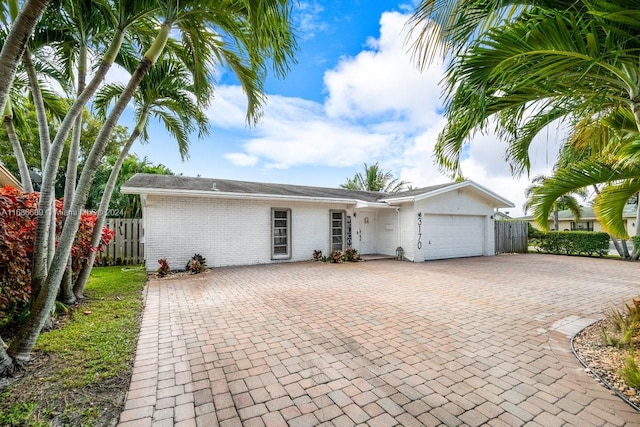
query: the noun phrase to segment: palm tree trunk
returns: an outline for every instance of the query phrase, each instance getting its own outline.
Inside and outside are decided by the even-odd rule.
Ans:
[[[41,171],[44,171],[49,153],[51,142],[48,121],[36,70],[28,46],[23,55],[23,62],[28,78],[37,118],[41,158]],[[54,253],[55,249],[55,211],[52,206],[52,214],[48,221],[45,233],[49,236],[43,242],[42,253],[45,253],[45,270],[39,276],[44,277]],[[32,296],[36,296],[39,291],[39,287],[37,283],[32,289]]]
[[[102,195],[98,211],[97,218],[93,231],[91,244],[93,249],[90,253],[87,262],[78,276],[74,285],[73,290],[77,298],[84,298],[83,293],[94,264],[97,251],[101,240],[102,232],[106,219],[109,206],[122,164],[127,157],[130,149],[139,136],[148,118],[148,111],[145,111],[121,152],[115,164],[114,164]]]
[[[0,336],[0,377],[2,377],[5,372],[12,366],[13,362],[12,358],[8,354],[6,350],[6,346],[4,342]]]
[[[78,114],[74,123],[71,144],[69,150],[67,165],[64,193],[64,211],[68,210],[71,204],[75,190],[77,175],[79,151],[83,117],[82,114]],[[78,60],[78,68],[77,72],[78,78],[77,94],[80,95],[85,88],[87,57],[87,47],[81,45]]]
[[[640,235],[640,192],[636,194],[636,214],[635,225],[636,223],[635,232],[636,236]],[[633,249],[633,253],[631,259],[635,261],[640,258],[640,245],[635,245]]]
[[[553,214],[554,216],[554,227],[555,231],[559,231],[559,213],[557,209],[555,209]]]
[[[171,24],[166,22],[162,25],[154,42],[141,61],[101,129],[86,160],[76,189],[76,193],[59,241],[58,246],[45,282],[32,308],[32,313],[20,329],[8,351],[9,355],[18,360],[28,360],[32,349],[40,332],[46,321],[55,301],[66,263],[79,225],[80,215],[85,203],[98,165],[108,141],[117,122],[144,76],[162,52],[170,35]],[[47,171],[50,172],[51,157],[47,163]],[[49,157],[54,156],[55,142]]]
[[[59,128],[54,141],[51,146],[45,167],[43,171],[40,205],[45,207],[39,212],[34,241],[32,279],[32,288],[41,289],[47,275],[46,263],[52,263],[52,257],[47,257],[47,245],[44,241],[49,239],[49,225],[52,215],[55,215],[53,204],[55,197],[55,179],[65,141],[78,115],[82,113],[84,106],[99,87],[113,63],[122,44],[124,34],[121,30],[117,30],[113,40],[93,78],[78,97],[68,112]]]
[[[47,6],[50,0],[27,0],[24,5],[21,11],[12,25],[11,30],[5,40],[0,55],[0,107],[4,106],[8,98],[9,90],[14,79],[18,63],[24,51],[27,42],[34,29],[37,22]]]
[[[23,57],[23,62],[28,77],[31,93],[34,103],[37,120],[41,154],[41,170],[44,170],[51,143],[49,130],[44,103],[37,75],[29,49],[26,47]]]
[[[613,244],[621,259],[625,260],[629,259],[629,254],[627,246],[625,241],[621,239],[620,241],[616,238],[609,234],[610,240]],[[597,185],[593,184],[592,187],[597,195],[601,193]]]
[[[67,163],[66,178],[65,182],[63,215],[66,215],[71,206],[75,191],[77,176],[79,152],[83,118],[82,114],[78,114],[74,125]],[[67,265],[63,277],[58,300],[67,305],[75,304],[76,298],[73,289],[72,256],[70,255],[67,261]],[[78,62],[78,78],[77,95],[81,94],[85,87],[86,83],[87,59],[87,48],[85,44],[80,47]]]
[[[610,239],[619,255],[622,259],[628,259],[628,250],[626,246],[626,242],[624,240],[620,240],[620,241],[616,238],[610,235],[609,234]]]
[[[10,103],[7,103],[5,108],[4,123],[6,128],[8,139],[10,140],[16,160],[18,164],[23,191],[27,193],[33,193],[33,188],[28,166],[14,127]]]

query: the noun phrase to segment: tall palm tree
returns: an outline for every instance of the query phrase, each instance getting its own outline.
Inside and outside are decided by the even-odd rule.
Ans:
[[[12,26],[10,32],[4,41],[0,54],[0,106],[4,107],[6,103],[13,80],[15,76],[20,59],[26,46],[26,42],[33,31],[38,20],[49,2],[49,0],[27,0],[24,4],[22,9]],[[13,362],[12,358],[6,353],[4,341],[0,337],[0,373],[9,368]]]
[[[80,212],[85,204],[93,177],[113,128],[144,77],[152,66],[160,57],[167,45],[182,47],[175,51],[185,63],[192,76],[194,93],[199,94],[211,90],[212,64],[223,62],[231,68],[241,82],[248,100],[247,118],[251,122],[258,117],[264,98],[262,89],[267,67],[282,75],[287,71],[295,46],[289,15],[290,7],[287,0],[267,0],[252,2],[238,0],[222,2],[212,0],[190,1],[171,0],[166,2],[155,2],[156,14],[163,22],[157,27],[157,35],[138,64],[130,80],[110,112],[87,158],[77,185],[71,208],[71,214],[67,218],[52,263],[40,292],[33,305],[33,312],[21,328],[8,350],[9,355],[18,360],[28,359],[36,339],[46,319],[45,315],[53,306],[69,253],[79,224]],[[52,157],[56,156],[55,162],[60,161],[55,140],[44,173],[51,184]],[[86,89],[77,99],[82,98],[92,84],[88,84]]]
[[[640,45],[624,31],[611,31],[608,23],[598,21],[581,11],[559,11],[534,8],[511,23],[495,29],[473,43],[457,62],[450,67],[447,75],[449,92],[446,110],[449,121],[439,138],[435,151],[441,164],[449,170],[459,171],[459,160],[463,147],[474,133],[489,128],[492,119],[497,132],[507,144],[507,156],[517,174],[529,169],[528,149],[534,137],[549,124],[560,119],[575,122],[578,118],[595,115],[622,106],[634,111],[634,93],[640,92],[640,86],[631,75],[637,56],[635,51]]]
[[[120,50],[125,39],[126,31],[135,25],[137,31],[143,31],[137,26],[142,22],[148,21],[150,16],[158,7],[157,2],[150,0],[138,0],[134,2],[126,2],[120,1],[112,3],[105,0],[95,0],[99,4],[104,5],[108,13],[109,22],[112,26],[111,39],[106,45],[106,49],[100,60],[99,66],[95,70],[92,78],[86,85],[84,89],[76,98],[59,127],[55,138],[50,146],[45,165],[43,169],[40,197],[40,206],[34,240],[32,276],[32,293],[38,295],[43,286],[52,266],[54,256],[51,250],[51,246],[46,243],[51,239],[50,226],[55,214],[53,206],[55,195],[55,181],[64,145],[67,138],[76,121],[77,116],[82,113],[85,105],[103,82],[104,78],[114,62]],[[54,33],[52,37],[54,41],[62,39]],[[60,13],[65,13],[65,9],[61,9]],[[76,2],[70,1],[72,6]],[[60,283],[55,283],[56,288]]]
[[[50,0],[26,0],[22,8],[11,26],[11,30],[5,39],[0,54],[0,106],[4,106],[19,63],[26,46],[26,43],[33,31],[38,20],[46,8]]]
[[[148,128],[149,117],[153,116],[161,121],[169,133],[175,138],[182,158],[188,157],[189,136],[192,132],[198,131],[200,137],[208,134],[208,119],[195,101],[188,70],[174,59],[166,58],[150,70],[134,95],[137,123],[112,168],[99,205],[97,220],[95,224],[91,241],[93,249],[85,266],[74,283],[73,290],[76,297],[83,298],[83,292],[92,269],[112,196],[122,166],[133,143],[139,139],[144,142],[149,142]],[[98,94],[95,104],[101,114],[106,115],[107,106],[122,94],[124,87],[118,84],[106,85]]]
[[[383,171],[378,162],[370,166],[364,163],[364,173],[357,172],[353,179],[347,178],[346,184],[341,184],[341,188],[354,190],[393,193],[405,190],[408,184],[406,181],[402,181],[394,178],[391,171]]]
[[[106,4],[99,2],[81,2],[62,0],[54,0],[52,9],[59,9],[45,16],[49,32],[56,31],[62,32],[65,37],[61,40],[57,40],[57,52],[66,68],[66,74],[70,77],[67,89],[69,93],[75,92],[76,96],[80,96],[86,87],[86,79],[89,68],[89,55],[97,56],[99,48],[107,42],[104,36],[107,29],[110,11]],[[80,145],[83,121],[83,114],[78,114],[73,125],[71,140],[69,146],[65,177],[63,215],[70,211],[75,192],[79,163]],[[66,305],[75,303],[76,299],[73,292],[72,267],[72,260],[69,256],[58,299]],[[58,12],[62,7],[66,10],[62,15]],[[76,81],[76,88],[71,84]]]
[[[3,121],[6,128],[8,138],[12,146],[20,174],[21,183],[25,192],[30,193],[34,192],[30,172],[30,171],[20,144],[14,124],[14,114],[12,106],[11,99],[8,98],[4,108]]]
[[[596,211],[612,235],[623,237],[621,210],[634,188],[633,181],[616,181],[615,175],[601,176],[609,169],[615,171],[617,162],[638,160],[638,130],[640,126],[640,82],[638,78],[637,55],[640,44],[638,37],[637,5],[595,0],[582,0],[575,2],[515,2],[467,0],[437,2],[424,0],[413,18],[414,31],[419,31],[416,56],[422,66],[429,61],[427,41],[445,41],[445,51],[455,52],[447,73],[448,96],[445,113],[449,120],[437,143],[436,154],[442,168],[456,174],[460,173],[460,156],[465,145],[474,133],[492,127],[507,144],[507,159],[511,162],[515,175],[529,170],[528,149],[534,137],[553,121],[563,120],[572,126],[573,132],[568,141],[573,144],[588,143],[592,151],[590,159],[578,164],[586,168],[582,172],[570,166],[571,174],[560,168],[557,172],[563,179],[576,178],[576,183],[565,182],[545,198],[544,204],[549,210],[553,202],[568,189],[580,188],[580,184],[608,184],[596,199]],[[435,12],[435,21],[442,24],[438,32],[432,24],[426,22],[427,12]]]
[[[598,158],[592,158],[580,161],[559,169],[550,177],[546,178],[542,184],[534,190],[531,199],[534,217],[541,226],[546,226],[546,219],[553,208],[553,200],[562,195],[578,189],[601,184],[603,187],[593,201],[594,210],[604,229],[615,237],[628,238],[628,234],[623,221],[622,212],[629,200],[640,192],[640,163],[622,165],[617,160]],[[631,258],[636,260],[640,255],[640,248],[635,248]],[[638,229],[640,224],[636,217],[636,234],[640,234]]]

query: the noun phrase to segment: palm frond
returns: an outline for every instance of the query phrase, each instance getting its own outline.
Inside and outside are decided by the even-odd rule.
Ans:
[[[587,159],[578,162],[568,167],[558,169],[552,176],[544,179],[539,187],[534,190],[530,205],[533,209],[533,216],[540,226],[546,229],[547,225],[547,219],[556,201],[562,196],[580,189],[584,189],[597,184],[614,184],[619,181],[640,177],[640,166],[623,168],[617,167],[613,164],[593,159]]]
[[[594,200],[594,211],[602,225],[604,230],[616,237],[621,238],[628,239],[629,235],[624,223],[622,214],[625,207],[629,202],[630,198],[637,194],[640,190],[640,175],[636,175],[636,178],[628,179],[620,183],[606,186]]]

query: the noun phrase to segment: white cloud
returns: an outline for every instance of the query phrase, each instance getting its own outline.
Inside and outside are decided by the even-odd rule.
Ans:
[[[321,15],[324,10],[322,6],[315,1],[311,2],[302,2],[298,3],[298,7],[294,10],[293,16],[297,34],[301,39],[310,39],[315,37],[317,32],[321,32],[327,28],[327,24],[320,19]]]
[[[402,166],[398,159],[404,157],[404,150],[414,145],[413,138],[440,120],[438,111],[441,107],[438,84],[443,71],[438,67],[421,74],[413,66],[405,49],[404,25],[408,16],[389,11],[381,16],[380,38],[368,40],[368,49],[351,58],[343,58],[335,69],[326,71],[325,80],[328,95],[324,104],[292,97],[270,96],[263,117],[257,127],[248,132],[243,145],[244,153],[252,159],[259,158],[266,166],[282,168],[305,164],[340,167],[357,165],[378,160],[385,164]],[[218,89],[216,100],[208,115],[216,126],[238,129],[243,122],[246,105],[242,91],[237,87],[227,86]],[[238,156],[227,157],[237,163]]]
[[[248,155],[244,153],[225,153],[224,158],[230,161],[233,165],[238,166],[256,166],[259,160],[257,157]]]
[[[229,129],[243,129],[246,125],[246,113],[247,105],[246,98],[243,91],[240,86],[229,86],[221,85],[216,88],[215,96],[213,104],[206,112],[208,118],[213,126]]]
[[[407,52],[405,26],[408,16],[395,12],[387,12],[382,15],[380,22],[380,38],[368,40],[368,48],[354,57],[344,57],[335,69],[327,71],[324,78],[329,95],[325,105],[328,117],[341,117],[356,120],[375,120],[399,122],[406,131],[427,127],[436,120],[441,104],[439,97],[441,90],[438,85],[442,77],[443,69],[439,66],[434,66],[420,73],[411,61],[411,57]]]
[[[440,83],[444,74],[443,65],[434,65],[421,72],[417,71],[407,50],[405,24],[410,15],[387,11],[380,18],[380,38],[368,40],[366,49],[352,57],[344,57],[334,69],[327,70],[324,78],[327,94],[324,103],[283,96],[270,96],[262,118],[256,128],[246,131],[241,144],[243,150],[226,154],[225,158],[233,164],[283,169],[302,165],[336,167],[359,167],[364,162],[371,163],[379,161],[385,169],[390,168],[402,179],[410,182],[415,186],[425,186],[450,181],[438,169],[434,162],[433,151],[438,134],[444,126]],[[528,178],[514,179],[505,160],[505,146],[494,134],[476,136],[466,151],[468,155],[462,162],[464,176],[493,190],[516,204],[516,208],[510,209],[511,215],[520,216]],[[244,127],[245,96],[239,87],[219,87],[216,102],[208,114],[216,126],[234,130]],[[532,176],[546,172],[556,156],[561,130],[556,129],[548,139],[540,138],[532,145]]]

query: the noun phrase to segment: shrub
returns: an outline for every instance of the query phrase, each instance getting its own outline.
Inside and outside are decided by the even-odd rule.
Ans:
[[[336,263],[342,263],[343,261],[343,254],[341,251],[335,250],[331,252],[330,256],[331,262]]]
[[[189,271],[194,274],[202,273],[206,268],[206,260],[201,254],[195,253],[192,257],[186,264],[185,270]]]
[[[313,261],[321,261],[323,257],[322,252],[321,250],[314,250],[312,257],[313,257]]]
[[[554,254],[577,255],[587,255],[591,256],[595,254],[602,256],[608,253],[610,236],[606,233],[601,232],[571,231],[562,231],[558,232],[554,231],[548,233],[541,239],[535,242],[537,250],[540,251]]]
[[[625,366],[622,373],[622,376],[627,385],[633,387],[640,387],[640,369],[635,361],[634,352],[632,352],[627,358],[625,362]]]
[[[640,250],[640,235],[635,235],[637,236],[632,236],[631,238],[633,245],[634,249],[639,250]]]
[[[31,294],[31,273],[34,237],[38,211],[39,193],[24,193],[10,186],[0,187],[0,327],[16,321],[20,313],[25,313]],[[86,263],[91,249],[91,238],[97,217],[95,213],[82,213],[79,228],[71,250],[72,260],[72,272],[74,279]],[[63,206],[62,201],[56,200],[55,204],[56,214],[55,229],[57,237],[61,233],[63,224],[62,210]],[[111,240],[115,233],[105,227],[102,231],[101,244],[97,250],[102,250]]]
[[[357,250],[352,248],[349,248],[345,250],[343,258],[344,258],[344,261],[351,262],[358,262],[360,259],[360,257]]]
[[[640,330],[640,300],[633,299],[633,305],[625,304],[625,310],[614,309],[605,316],[612,326],[613,332],[609,333],[602,327],[603,340],[606,345],[619,347],[629,345],[632,341],[634,337]]]
[[[158,276],[163,277],[169,274],[170,270],[170,268],[166,258],[158,259],[158,264],[159,262],[160,266],[157,270]]]
[[[545,233],[536,228],[531,224],[527,222],[528,230],[528,238],[531,239],[543,239],[545,235]]]

